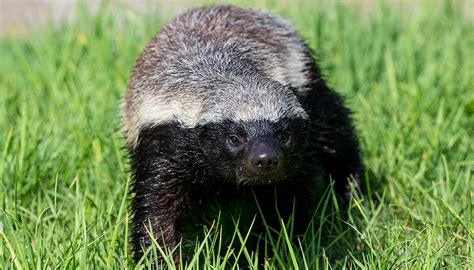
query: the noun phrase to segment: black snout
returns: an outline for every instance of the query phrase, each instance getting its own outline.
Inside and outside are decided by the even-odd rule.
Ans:
[[[275,148],[278,147],[267,143],[261,143],[254,146],[249,154],[249,160],[251,169],[255,172],[260,173],[270,173],[274,172],[278,168],[279,158],[279,149]]]

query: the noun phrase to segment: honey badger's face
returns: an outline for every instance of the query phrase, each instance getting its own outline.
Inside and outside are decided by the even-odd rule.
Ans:
[[[235,182],[239,184],[257,185],[274,183],[295,174],[300,164],[305,146],[308,126],[307,119],[285,119],[278,122],[271,122],[267,120],[257,120],[236,122],[228,119],[218,123],[209,123],[202,127],[199,140],[211,170],[221,179],[227,182]]]

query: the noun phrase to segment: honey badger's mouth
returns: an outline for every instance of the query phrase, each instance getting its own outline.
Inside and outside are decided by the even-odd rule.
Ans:
[[[271,172],[263,172],[257,173],[247,169],[247,170],[243,169],[245,170],[237,174],[236,179],[238,184],[241,185],[249,185],[247,186],[256,185],[271,185],[279,182],[287,178],[287,175],[281,171]]]

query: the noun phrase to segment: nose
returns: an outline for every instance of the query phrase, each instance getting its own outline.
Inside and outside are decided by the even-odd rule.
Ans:
[[[252,169],[256,172],[261,173],[268,173],[272,172],[277,169],[279,160],[278,159],[278,154],[275,148],[268,144],[259,144],[254,147],[251,151],[250,158],[250,165]]]

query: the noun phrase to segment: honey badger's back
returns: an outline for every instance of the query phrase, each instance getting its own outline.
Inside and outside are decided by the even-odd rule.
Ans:
[[[224,101],[228,109],[226,113],[231,111],[244,112],[240,107],[244,102],[248,112],[252,105],[250,101],[258,99],[256,93],[246,93],[252,96],[241,96],[246,92],[241,90],[249,80],[240,80],[244,76],[264,76],[284,86],[289,86],[300,92],[306,91],[305,87],[309,82],[308,70],[311,65],[312,60],[305,45],[292,25],[286,21],[267,12],[240,8],[231,6],[216,6],[192,10],[176,18],[162,29],[145,49],[136,63],[125,98],[123,111],[129,147],[134,148],[141,126],[148,124],[157,124],[170,121],[177,121],[188,127],[192,127],[201,122],[218,118],[224,109],[215,107]],[[280,92],[262,92],[258,101],[254,101],[256,107],[266,109],[265,114],[269,115],[276,112],[269,112],[276,102],[281,106],[287,104],[283,109],[294,110],[290,113],[304,115],[304,111],[288,89],[281,89]],[[262,80],[257,78],[253,89],[257,89]],[[277,114],[274,118],[283,117]],[[236,104],[228,104],[232,100]],[[234,87],[224,87],[230,84]]]

